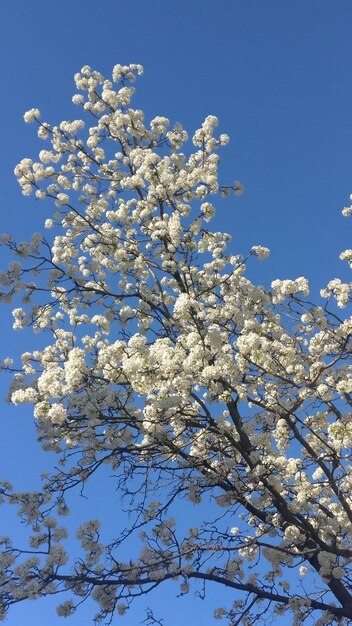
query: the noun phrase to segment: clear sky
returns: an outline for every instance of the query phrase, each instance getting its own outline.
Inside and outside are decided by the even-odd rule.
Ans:
[[[138,80],[136,100],[147,116],[165,115],[174,122],[180,121],[189,132],[198,127],[207,114],[219,116],[221,131],[231,135],[231,143],[222,152],[222,172],[225,183],[237,179],[243,183],[246,192],[239,198],[233,198],[222,208],[214,227],[232,233],[235,252],[247,252],[252,245],[260,244],[271,248],[271,255],[265,263],[253,261],[249,270],[251,279],[268,284],[275,278],[293,278],[303,274],[311,279],[314,294],[334,276],[346,276],[344,265],[338,258],[339,251],[350,247],[350,223],[340,215],[352,191],[352,4],[349,0],[33,0],[0,0],[0,66],[1,84],[0,107],[1,131],[0,154],[2,192],[1,209],[1,230],[13,232],[19,240],[40,229],[50,207],[22,197],[13,175],[14,165],[25,156],[35,157],[39,148],[33,127],[24,125],[22,117],[25,110],[37,106],[47,121],[55,123],[78,115],[70,101],[74,90],[72,75],[87,63],[107,76],[115,63],[142,63],[146,73]],[[29,486],[33,476],[45,467],[46,458],[37,451],[30,412],[3,405],[0,431],[3,450],[0,459],[1,478],[12,478],[17,485]],[[42,602],[16,608],[8,621],[9,626],[39,626],[48,622],[53,626],[64,623]],[[0,310],[2,322],[1,358],[31,347],[29,335],[11,335],[8,311]],[[193,601],[191,622],[211,626],[212,620],[206,617],[205,603]],[[178,626],[185,623],[184,610],[168,616],[167,626]],[[72,626],[81,626],[83,617],[71,619]],[[131,623],[129,616],[121,624]]]

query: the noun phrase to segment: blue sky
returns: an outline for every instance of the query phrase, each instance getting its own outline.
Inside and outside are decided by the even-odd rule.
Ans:
[[[146,71],[137,84],[136,104],[151,117],[159,114],[181,122],[189,132],[198,127],[207,114],[216,114],[220,120],[220,130],[231,135],[231,143],[222,151],[222,174],[225,183],[237,179],[245,185],[245,192],[239,199],[233,198],[221,207],[214,227],[231,232],[235,251],[246,253],[254,243],[269,246],[272,254],[265,263],[252,262],[248,273],[254,281],[269,284],[273,278],[293,278],[303,274],[311,279],[314,295],[330,278],[348,276],[346,269],[338,257],[340,251],[350,247],[350,223],[340,215],[352,191],[352,65],[351,42],[352,5],[350,0],[167,0],[71,0],[2,0],[0,4],[0,73],[1,77],[0,116],[2,127],[0,150],[2,191],[1,230],[13,232],[19,240],[40,229],[51,208],[22,197],[13,174],[14,165],[23,157],[36,155],[39,148],[33,127],[24,125],[23,112],[33,106],[41,109],[44,119],[54,123],[78,115],[70,100],[74,91],[73,74],[86,63],[108,75],[115,63],[142,63]],[[47,458],[38,452],[30,413],[4,404],[0,424],[3,452],[0,458],[1,476],[23,484],[44,469]],[[9,626],[64,623],[42,603],[16,608],[8,621]],[[3,308],[1,358],[23,350],[24,336],[10,333],[10,313]],[[210,626],[204,602],[187,603],[194,622]],[[178,626],[184,622],[184,614],[169,615],[168,626]],[[72,626],[80,626],[81,618],[72,618]]]

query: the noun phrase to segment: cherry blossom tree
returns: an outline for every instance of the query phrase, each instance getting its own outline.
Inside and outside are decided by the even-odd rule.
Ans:
[[[47,143],[37,162],[25,157],[14,170],[23,193],[46,201],[54,210],[44,224],[50,235],[35,233],[29,242],[16,243],[11,235],[2,235],[2,242],[16,257],[0,275],[3,301],[14,301],[14,329],[29,328],[44,334],[46,347],[23,353],[21,367],[7,357],[1,368],[14,372],[9,394],[12,404],[32,403],[39,441],[44,450],[58,454],[60,464],[45,475],[41,492],[17,492],[6,482],[1,483],[2,502],[15,505],[28,528],[28,548],[1,537],[1,617],[13,603],[63,592],[58,615],[69,616],[89,596],[98,603],[97,622],[114,620],[127,611],[132,601],[172,580],[178,595],[197,589],[206,596],[210,584],[226,589],[227,604],[218,607],[213,616],[229,625],[263,623],[269,617],[294,624],[350,624],[352,619],[352,476],[351,457],[352,425],[352,321],[341,312],[351,301],[351,284],[335,278],[322,290],[320,304],[310,303],[308,279],[274,280],[269,291],[245,278],[248,257],[266,258],[268,249],[255,245],[245,258],[234,251],[230,235],[208,229],[215,212],[217,198],[241,193],[240,183],[219,184],[217,150],[228,142],[228,135],[216,135],[217,119],[209,115],[192,137],[192,148],[184,128],[159,115],[146,124],[142,110],[131,108],[132,84],[143,67],[116,65],[110,81],[86,65],[74,78],[79,92],[72,99],[88,120],[88,132],[83,119],[52,125],[42,121],[38,109],[28,110],[23,119],[37,125],[39,137]],[[65,550],[67,531],[57,520],[68,513],[68,503],[107,466],[127,516],[128,525],[110,541],[104,541],[104,524],[90,519],[75,531],[82,550],[76,559]],[[208,512],[191,527],[174,515],[182,509],[190,519],[205,504]],[[340,255],[352,265],[352,249]],[[149,611],[148,623],[158,622]]]

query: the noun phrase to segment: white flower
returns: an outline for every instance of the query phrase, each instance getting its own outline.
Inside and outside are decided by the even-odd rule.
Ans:
[[[224,608],[220,607],[216,609],[215,608],[213,616],[215,620],[221,620],[226,614],[227,616],[227,610]]]
[[[64,603],[60,604],[57,608],[57,612],[59,616],[67,617],[72,615],[74,613],[75,609],[74,603],[70,600],[66,600]]]
[[[84,99],[83,95],[79,94],[75,94],[72,98],[72,102],[76,105],[82,104],[84,103]]]
[[[69,203],[69,197],[68,195],[63,193],[59,193],[58,195],[57,193],[56,202],[57,206],[61,206]]]
[[[299,542],[301,539],[301,533],[299,529],[295,526],[291,526],[286,527],[284,534],[285,539],[290,542]]]
[[[345,207],[342,211],[342,215],[345,217],[349,217],[352,213],[352,205],[348,207]]]
[[[24,113],[24,121],[27,123],[31,123],[40,118],[40,111],[36,108],[32,108]]]
[[[308,281],[305,277],[301,276],[294,280],[274,280],[271,284],[271,286],[274,291],[273,302],[277,304],[283,301],[288,296],[293,296],[301,292],[305,295],[309,295],[309,285]]]
[[[206,202],[201,204],[201,211],[206,222],[210,221],[215,214],[215,210],[214,206],[210,203]]]
[[[117,606],[117,610],[119,615],[122,616],[126,614],[127,608],[128,608],[126,604],[119,603]]]
[[[269,256],[270,252],[271,251],[267,248],[262,246],[253,246],[251,249],[251,253],[255,255],[260,259],[258,260],[263,260]]]
[[[50,408],[48,412],[48,416],[54,425],[55,424],[62,424],[67,418],[67,412],[65,408],[60,404],[54,403]]]

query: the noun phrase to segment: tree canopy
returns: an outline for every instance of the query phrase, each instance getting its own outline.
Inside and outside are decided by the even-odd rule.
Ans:
[[[2,619],[12,604],[62,592],[65,597],[57,609],[60,616],[70,616],[87,597],[99,603],[95,621],[108,621],[126,612],[133,600],[173,579],[177,593],[184,594],[212,583],[227,588],[227,605],[217,607],[214,616],[230,626],[246,626],[284,615],[293,624],[349,624],[352,619],[352,478],[351,455],[352,427],[352,321],[342,311],[351,301],[351,284],[334,278],[322,290],[320,304],[310,302],[308,279],[274,280],[269,291],[251,282],[245,274],[248,257],[266,258],[270,251],[256,244],[245,258],[234,250],[229,234],[209,230],[218,197],[233,198],[243,190],[239,182],[219,184],[217,151],[229,141],[226,134],[217,135],[218,118],[209,115],[190,140],[182,126],[158,115],[147,124],[141,110],[131,108],[132,84],[143,67],[115,65],[111,82],[86,65],[74,78],[79,92],[72,99],[89,123],[79,119],[54,125],[42,121],[37,108],[24,113],[24,121],[36,123],[39,137],[50,145],[39,153],[38,162],[25,157],[14,170],[24,195],[32,194],[55,208],[44,224],[49,234],[35,233],[29,242],[17,243],[9,233],[1,241],[16,257],[0,275],[3,301],[14,302],[14,328],[43,333],[46,347],[23,353],[21,367],[7,357],[1,368],[13,372],[10,401],[33,404],[38,438],[44,450],[58,454],[60,464],[46,473],[41,492],[17,492],[6,482],[0,483],[3,502],[17,506],[28,527],[28,548],[14,544],[9,537],[1,537],[0,600]],[[67,531],[58,520],[69,513],[68,500],[108,465],[113,489],[117,490],[127,515],[125,528],[110,541],[103,541],[104,526],[99,519],[89,520],[76,530],[82,553],[75,559],[66,550]],[[178,515],[203,504],[207,505],[208,515],[190,528]],[[352,264],[352,250],[346,250],[340,257]]]

